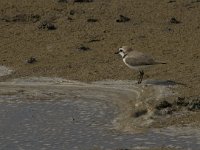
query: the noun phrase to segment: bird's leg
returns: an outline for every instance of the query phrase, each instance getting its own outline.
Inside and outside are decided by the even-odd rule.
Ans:
[[[140,72],[141,76],[141,82],[142,82],[144,74],[144,71],[142,71]]]
[[[141,73],[139,75],[138,84],[142,83],[143,78],[144,74],[144,70],[143,72],[142,70],[138,72]]]
[[[141,76],[139,71],[138,80],[138,84],[142,83],[140,82]]]

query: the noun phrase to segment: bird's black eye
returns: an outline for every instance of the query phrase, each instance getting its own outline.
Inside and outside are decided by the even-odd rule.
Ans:
[[[121,49],[118,51],[123,52],[123,50]]]

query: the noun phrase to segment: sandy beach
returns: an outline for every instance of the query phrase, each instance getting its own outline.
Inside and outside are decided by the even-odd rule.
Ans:
[[[181,96],[199,95],[200,70],[199,67],[200,63],[199,44],[200,29],[199,25],[200,19],[199,13],[200,9],[199,3],[191,0],[170,2],[168,0],[162,1],[157,0],[147,1],[143,0],[139,2],[130,0],[121,1],[115,0],[96,0],[93,2],[71,3],[59,2],[55,0],[50,1],[46,0],[42,2],[38,0],[34,0],[24,1],[9,0],[0,2],[0,7],[1,11],[0,16],[0,36],[1,40],[0,45],[0,64],[14,69],[16,73],[5,78],[12,78],[28,76],[35,76],[62,77],[68,79],[83,81],[91,81],[107,79],[125,79],[136,80],[137,73],[124,66],[122,61],[119,56],[114,55],[114,52],[123,45],[131,46],[137,50],[151,54],[158,60],[165,61],[167,65],[160,65],[146,71],[145,79],[155,79],[172,80],[187,85],[185,86],[180,86],[179,91]],[[55,30],[42,29],[38,27],[45,21],[49,22],[55,26]],[[121,14],[131,19],[127,22],[117,22]],[[38,61],[32,65],[25,62],[31,57],[35,57]],[[175,17],[180,23],[170,23],[171,18]],[[88,47],[88,50],[78,50],[82,46]],[[96,21],[88,21],[88,19],[96,19]]]

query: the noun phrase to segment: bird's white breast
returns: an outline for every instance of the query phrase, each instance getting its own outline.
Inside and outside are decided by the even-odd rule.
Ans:
[[[147,65],[143,65],[139,66],[141,65],[136,65],[136,66],[128,64],[126,61],[126,57],[127,58],[126,56],[124,59],[123,57],[123,62],[130,68],[138,71],[139,70],[146,69],[144,68],[149,67]]]

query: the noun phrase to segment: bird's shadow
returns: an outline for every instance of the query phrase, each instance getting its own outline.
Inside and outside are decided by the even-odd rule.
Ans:
[[[143,82],[146,84],[158,85],[163,86],[170,86],[181,85],[186,86],[186,84],[174,81],[170,80],[147,80]]]

